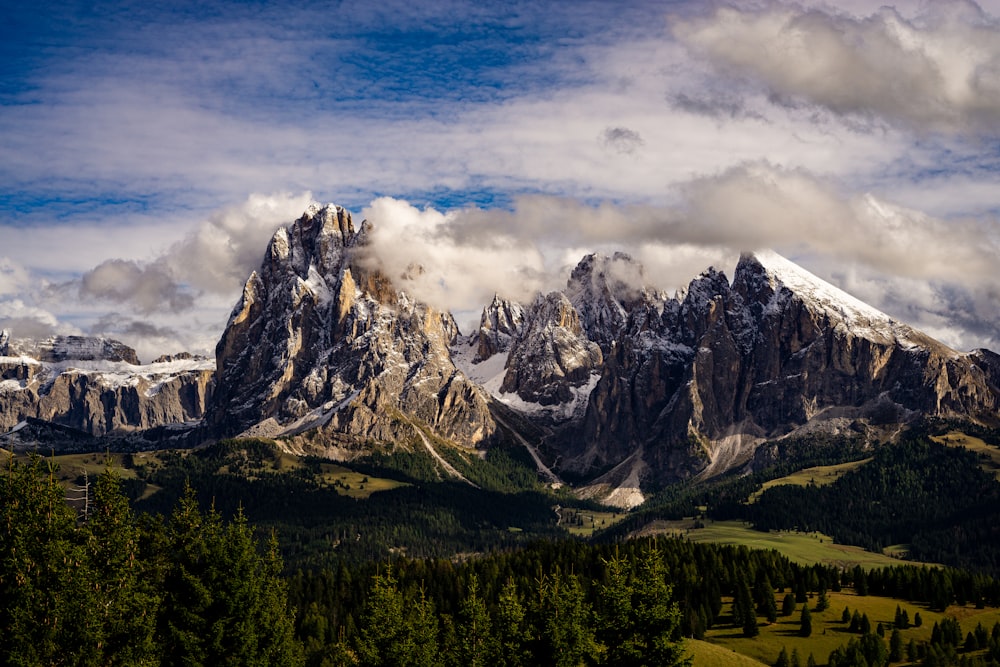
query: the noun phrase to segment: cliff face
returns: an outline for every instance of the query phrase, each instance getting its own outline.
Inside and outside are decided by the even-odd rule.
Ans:
[[[449,347],[459,333],[452,317],[397,292],[367,254],[367,226],[356,231],[348,211],[332,206],[311,209],[293,224],[275,233],[260,269],[251,276],[217,347],[217,389],[206,423],[217,433],[232,435],[240,432],[293,436],[310,431],[309,441],[322,450],[342,457],[367,451],[369,442],[405,442],[419,436],[422,428],[459,445],[474,446],[488,440],[495,428],[484,392],[467,380],[451,361]]]
[[[762,439],[783,436],[807,425],[834,431],[856,425],[900,424],[918,414],[967,418],[996,424],[999,408],[995,364],[985,352],[963,355],[871,308],[771,253],[761,256],[743,255],[731,286],[720,272],[709,271],[693,282],[683,299],[666,303],[660,317],[634,318],[630,333],[606,365],[604,376],[591,396],[582,438],[588,447],[573,463],[583,469],[619,464],[639,449],[653,477],[661,481],[719,473],[745,462]]]
[[[80,430],[87,437],[146,432],[174,424],[202,423],[190,441],[248,434],[278,438],[291,450],[349,459],[381,446],[432,446],[441,440],[463,447],[487,446],[498,427],[489,407],[497,400],[520,415],[506,421],[532,432],[531,455],[587,481],[583,491],[625,506],[642,502],[643,490],[695,476],[709,477],[748,463],[761,442],[811,430],[879,434],[923,415],[960,418],[1000,427],[1000,355],[984,350],[963,355],[867,306],[774,253],[745,254],[732,280],[710,268],[672,299],[646,285],[642,268],[627,255],[588,255],[572,270],[564,290],[538,296],[526,306],[495,297],[483,312],[477,332],[462,339],[453,318],[399,292],[377,263],[366,222],[357,230],[348,211],[332,205],[314,208],[273,235],[260,268],[249,277],[216,349],[216,362],[179,355],[141,366],[132,350],[115,341],[77,336],[20,342],[0,331],[0,431],[47,432],[37,420]]]
[[[92,356],[79,360],[71,358],[72,352],[56,361],[40,360],[25,356],[0,356],[0,432],[9,431],[28,418],[41,419],[99,436],[145,430],[167,425],[193,422],[202,418],[212,393],[214,372],[213,364],[208,360],[190,359],[168,363],[137,365],[122,360],[122,349],[126,350],[124,357],[135,359],[134,351],[114,341],[110,360]],[[91,340],[84,349],[99,349],[102,343]],[[46,347],[26,344],[21,349],[42,349]]]

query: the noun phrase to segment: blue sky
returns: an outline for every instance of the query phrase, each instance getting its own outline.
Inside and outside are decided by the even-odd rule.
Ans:
[[[560,285],[567,268],[586,252],[625,249],[643,260],[656,286],[677,289],[712,263],[729,271],[740,249],[772,247],[854,294],[960,349],[1000,346],[997,220],[1000,215],[1000,5],[957,1],[800,3],[628,2],[454,2],[311,3],[9,2],[0,27],[0,319],[17,337],[58,332],[112,335],[138,347],[142,359],[183,349],[210,352],[244,280],[276,227],[297,217],[311,201],[336,202],[376,222],[386,270],[420,260],[437,280],[405,287],[438,306],[472,315],[496,290],[518,299]]]

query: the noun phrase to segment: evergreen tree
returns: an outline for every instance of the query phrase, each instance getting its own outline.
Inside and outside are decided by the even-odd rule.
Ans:
[[[824,611],[828,609],[830,605],[829,599],[825,590],[820,592],[818,599],[816,607],[816,611],[820,612]]]
[[[759,630],[756,617],[756,613],[748,583],[744,579],[736,584],[736,593],[733,603],[733,616],[734,624],[741,626],[744,637],[754,637],[759,634]]]
[[[216,664],[261,665],[297,665],[303,662],[301,647],[294,637],[294,618],[288,609],[286,583],[280,578],[281,562],[273,537],[267,556],[261,556],[246,520],[241,512],[227,527],[214,509],[204,515],[199,509],[192,489],[188,488],[174,512],[167,527],[166,546],[169,562],[164,581],[164,595],[159,617],[158,628],[164,665]]]
[[[789,656],[785,647],[783,646],[774,664],[774,667],[790,667],[790,661]]]
[[[459,609],[459,622],[457,631],[459,663],[468,667],[482,667],[492,664],[498,651],[485,601],[480,597],[478,577],[474,573],[470,578],[466,596]]]
[[[671,602],[672,590],[666,579],[666,573],[661,552],[656,547],[649,547],[640,555],[634,577],[630,575],[630,568],[626,559],[617,555],[607,561],[608,581],[600,590],[602,614],[599,625],[599,635],[606,648],[605,664],[622,666],[659,665],[669,666],[687,664],[680,641],[680,613],[676,603]]]
[[[810,637],[812,633],[812,624],[811,613],[809,609],[808,604],[804,604],[802,608],[800,625],[799,636],[804,637]]]
[[[757,581],[755,594],[757,602],[756,609],[758,614],[763,615],[770,624],[777,620],[777,608],[774,596],[774,589],[769,579],[765,574],[761,573]]]
[[[876,635],[871,633],[863,634],[859,641],[859,649],[865,660],[868,665],[874,667],[882,667],[888,663],[888,653],[884,641]]]
[[[918,628],[922,626],[923,619],[919,611],[914,614],[913,626]]]
[[[783,597],[782,606],[782,616],[789,616],[794,612],[796,605],[795,598],[792,593],[788,593]]]
[[[811,652],[808,657],[806,665],[808,666],[806,667],[817,667],[817,663],[815,658],[812,652]]]
[[[790,667],[802,667],[801,662],[800,655],[797,648],[793,648],[792,655],[791,653]]]
[[[502,667],[522,667],[529,664],[530,657],[527,652],[527,646],[529,638],[525,625],[525,611],[513,580],[508,579],[499,596],[496,613],[496,637],[498,644],[498,664]]]
[[[410,607],[411,611],[406,623],[407,628],[412,638],[410,644],[412,648],[411,652],[407,657],[407,662],[399,664],[411,665],[415,667],[434,667],[439,664],[438,623],[433,604],[426,596],[422,586],[416,604]]]
[[[899,629],[907,629],[910,623],[908,613],[897,604],[894,622],[895,627]]]
[[[140,555],[140,531],[134,515],[122,491],[119,475],[109,465],[95,483],[93,507],[85,527],[87,556],[94,565],[92,583],[93,607],[86,621],[99,626],[100,648],[100,662],[105,665],[135,665],[156,664],[155,627],[160,598],[155,589],[157,575]]]
[[[9,457],[5,473],[0,481],[0,624],[3,640],[0,644],[0,664],[20,665],[93,663],[100,660],[99,644],[101,640],[99,622],[88,620],[94,605],[90,584],[93,578],[85,550],[79,541],[76,529],[77,513],[66,504],[64,491],[56,480],[54,467],[44,465],[40,457],[33,455],[27,464],[21,464]]]
[[[845,606],[844,610],[841,616],[841,621],[844,623],[849,623],[851,619],[851,616],[849,608]]]
[[[871,633],[872,629],[870,619],[865,612],[861,617],[860,627],[860,631],[862,635]]]
[[[891,662],[900,662],[903,658],[903,642],[901,634],[898,628],[894,628],[890,636],[888,660]]]
[[[538,664],[544,664],[556,667],[575,667],[582,662],[595,660],[600,651],[594,636],[592,612],[584,597],[582,589],[576,576],[562,574],[558,568],[551,575],[542,577],[537,583],[537,596],[531,609],[532,621],[530,625],[535,631],[532,643],[533,660]]]

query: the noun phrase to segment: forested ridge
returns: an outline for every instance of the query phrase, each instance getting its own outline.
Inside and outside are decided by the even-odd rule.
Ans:
[[[995,547],[991,531],[997,484],[969,451],[937,445],[918,432],[871,452],[827,442],[785,443],[799,454],[747,475],[665,489],[648,507],[590,541],[568,538],[553,507],[574,499],[542,488],[526,469],[516,450],[500,450],[481,463],[466,462],[484,488],[433,480],[437,473],[416,455],[388,452],[352,465],[355,486],[393,477],[395,486],[363,498],[340,494],[321,460],[284,461],[273,443],[255,440],[227,441],[199,451],[127,457],[127,477],[111,467],[89,484],[87,504],[68,504],[51,462],[37,457],[8,460],[0,485],[0,637],[0,665],[139,665],[593,665],[683,664],[686,638],[700,638],[720,627],[750,638],[779,616],[794,617],[807,637],[811,611],[821,610],[828,592],[883,596],[940,613],[953,604],[1000,608],[1000,583],[989,574]],[[973,570],[901,565],[872,570],[795,563],[774,551],[696,543],[680,538],[630,538],[621,526],[657,515],[737,517],[765,526],[823,529],[846,541],[878,536],[880,545],[911,541],[915,552],[945,534],[952,554],[970,559]],[[875,665],[909,659],[924,664],[994,664],[1000,657],[1000,629],[936,627],[930,639],[901,647],[888,628],[880,634],[860,617],[843,620],[854,637],[818,664]],[[864,454],[873,460],[827,486],[774,487],[745,503],[761,484],[807,462],[853,460]],[[784,656],[789,667],[804,656]]]
[[[923,435],[914,434],[893,445],[876,448],[872,461],[826,486],[778,486],[768,489],[752,504],[745,503],[717,508],[712,514],[718,518],[742,518],[761,530],[792,529],[823,532],[841,543],[859,545],[875,552],[894,544],[906,544],[913,559],[1000,573],[1000,485],[992,475],[981,469],[979,457],[973,452],[933,442]]]

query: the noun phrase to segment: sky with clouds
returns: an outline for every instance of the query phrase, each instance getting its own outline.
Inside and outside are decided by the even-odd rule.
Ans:
[[[857,296],[961,350],[1000,344],[1000,1],[821,2],[587,1],[477,3],[468,0],[347,2],[15,2],[0,23],[0,320],[17,337],[63,332],[109,335],[136,347],[142,360],[184,349],[210,354],[248,273],[259,264],[270,235],[314,202],[335,202],[374,222],[380,260],[396,276],[416,260],[427,270],[405,288],[469,321],[496,291],[515,299],[562,286],[568,270],[585,252],[625,250],[642,260],[655,287],[678,289],[711,264],[730,273],[740,250],[770,247]]]

